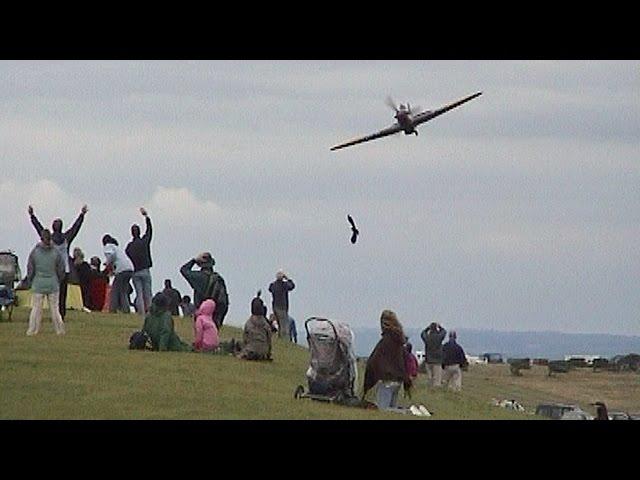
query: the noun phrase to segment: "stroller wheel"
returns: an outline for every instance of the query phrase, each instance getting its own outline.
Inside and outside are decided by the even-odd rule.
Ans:
[[[304,388],[302,385],[298,385],[295,390],[294,393],[294,397],[295,399],[299,399],[304,393]]]

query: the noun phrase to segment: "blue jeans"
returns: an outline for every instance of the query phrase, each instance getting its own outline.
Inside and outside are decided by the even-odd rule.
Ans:
[[[130,312],[128,288],[129,288],[129,282],[133,272],[129,271],[125,271],[115,275],[111,290],[110,307],[110,313],[119,312],[128,313]]]
[[[148,268],[134,272],[132,278],[134,289],[136,294],[135,303],[135,307],[138,314],[144,315],[150,308],[152,297],[152,284],[151,275]]]
[[[400,382],[390,381],[381,381],[377,384],[376,397],[376,404],[380,410],[394,409],[397,408],[398,393],[402,385]]]

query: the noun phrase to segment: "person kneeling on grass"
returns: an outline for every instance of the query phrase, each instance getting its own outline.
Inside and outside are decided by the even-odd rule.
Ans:
[[[208,299],[201,303],[200,307],[196,310],[196,316],[194,324],[194,350],[198,352],[213,352],[219,347],[219,336],[217,326],[213,320],[213,316],[216,306],[214,300]]]
[[[243,347],[239,354],[239,358],[250,360],[272,360],[271,355],[271,343],[272,331],[271,326],[265,317],[265,305],[258,295],[252,300],[251,307],[251,316],[246,323],[244,327],[243,342]]]
[[[143,331],[147,333],[151,340],[153,350],[166,351],[192,351],[191,347],[180,339],[178,335],[175,333],[173,319],[168,309],[168,301],[165,295],[161,293],[157,293],[153,298],[149,313],[145,317]]]
[[[406,367],[405,360],[405,336],[401,325],[395,313],[389,310],[383,310],[381,317],[381,338],[369,357],[366,365],[362,400],[369,390],[376,387],[376,404],[379,409],[405,413],[405,409],[397,405],[399,389],[404,386],[405,391],[408,395],[412,386],[412,381]]]

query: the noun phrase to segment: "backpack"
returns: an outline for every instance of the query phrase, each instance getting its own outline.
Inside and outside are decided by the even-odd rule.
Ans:
[[[140,350],[151,349],[151,340],[147,333],[143,331],[137,331],[132,334],[130,338],[129,349],[134,350]]]
[[[216,272],[212,272],[209,276],[204,298],[213,299],[216,303],[216,310],[220,310],[220,313],[225,314],[228,309],[228,295],[224,279]]]

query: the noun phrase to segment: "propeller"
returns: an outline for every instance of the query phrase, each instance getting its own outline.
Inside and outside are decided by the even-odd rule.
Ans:
[[[396,114],[399,112],[399,111],[395,103],[391,97],[389,96],[387,96],[386,100],[386,104],[391,108],[393,109]]]
[[[420,106],[414,106],[412,107],[407,103],[408,112],[411,114],[420,113],[422,109],[421,108]]]

